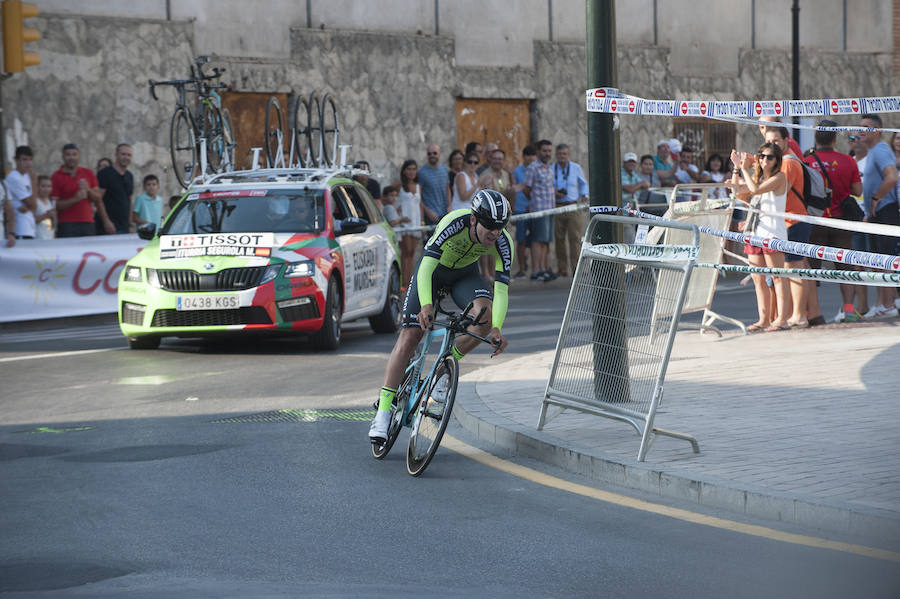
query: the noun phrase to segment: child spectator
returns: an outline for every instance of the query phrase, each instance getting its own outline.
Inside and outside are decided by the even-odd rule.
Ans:
[[[36,203],[35,220],[36,224],[35,239],[51,239],[55,238],[56,220],[56,211],[53,203],[50,197],[52,190],[52,182],[49,176],[43,175],[37,177],[38,189],[38,195],[36,199]]]
[[[159,181],[156,175],[150,174],[143,178],[143,185],[144,193],[137,196],[134,203],[132,218],[132,222],[141,225],[150,223],[155,224],[158,229],[161,225],[162,219],[163,202],[162,197],[158,194],[159,190]]]
[[[382,211],[384,217],[392,227],[408,223],[410,222],[410,218],[402,215],[396,206],[399,190],[393,186],[387,186],[381,191]]]

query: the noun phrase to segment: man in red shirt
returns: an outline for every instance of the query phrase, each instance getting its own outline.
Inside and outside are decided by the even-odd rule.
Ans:
[[[815,152],[804,159],[812,168],[823,171],[823,178],[832,191],[832,201],[823,216],[838,219],[843,217],[841,203],[850,195],[862,195],[862,186],[856,161],[848,155],[835,151],[836,133],[832,131],[823,131],[817,130],[814,135],[815,143]],[[819,225],[814,225],[810,237],[810,244],[850,249],[852,245],[853,232]],[[853,306],[856,285],[840,284],[844,319],[856,320],[860,319]],[[835,121],[823,120],[818,126],[834,127],[838,125]],[[811,267],[817,269],[821,267],[821,260],[810,258]],[[836,262],[835,267],[839,269],[853,270],[852,266]]]
[[[789,145],[790,135],[786,128],[778,126],[767,126],[765,134],[765,141],[774,143],[782,150],[783,158],[781,171],[786,176],[789,186],[786,197],[786,213],[808,215],[802,199],[804,188],[802,159],[791,150]],[[824,324],[815,292],[815,282],[796,278],[789,278],[792,307],[792,313],[787,322],[792,326],[807,326],[810,318],[819,324]],[[807,243],[811,232],[811,224],[786,218],[789,241]],[[808,268],[809,264],[805,256],[797,254],[785,253],[785,268]]]
[[[51,198],[55,203],[58,216],[58,224],[57,237],[74,237],[95,235],[94,214],[95,208],[103,220],[107,220],[105,209],[95,174],[89,169],[79,166],[80,153],[76,145],[71,143],[64,145],[62,151],[63,165],[51,177],[52,187]]]

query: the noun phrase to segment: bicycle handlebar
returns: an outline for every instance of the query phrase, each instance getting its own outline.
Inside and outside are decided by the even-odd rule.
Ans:
[[[153,99],[159,101],[154,88],[159,85],[169,85],[177,87],[181,87],[193,84],[197,85],[199,90],[201,84],[206,86],[207,89],[223,89],[227,87],[226,83],[210,84],[205,84],[204,82],[220,78],[225,72],[225,68],[214,67],[212,74],[204,74],[202,71],[202,64],[209,63],[209,56],[200,56],[195,59],[196,70],[191,66],[191,79],[184,79],[160,81],[148,80],[150,94]]]
[[[449,317],[449,321],[442,321],[434,320],[431,325],[438,325],[443,327],[458,334],[465,334],[495,347],[498,347],[502,344],[498,340],[494,340],[475,334],[468,330],[468,326],[477,326],[487,324],[487,322],[481,320],[488,307],[482,307],[478,314],[474,317],[469,313],[473,307],[473,303],[470,303],[462,313],[458,315],[443,309],[439,299],[436,306],[436,311]]]

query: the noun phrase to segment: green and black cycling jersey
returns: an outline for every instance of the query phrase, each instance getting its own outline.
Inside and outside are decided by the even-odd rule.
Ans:
[[[475,263],[482,255],[492,255],[495,259],[495,272],[493,292],[492,326],[498,329],[502,327],[508,307],[508,291],[514,244],[510,235],[505,229],[494,245],[489,247],[471,239],[469,234],[472,209],[466,208],[452,211],[443,217],[437,225],[434,233],[427,242],[415,279],[418,295],[422,304],[433,303],[432,276],[439,265],[455,270],[464,268]]]

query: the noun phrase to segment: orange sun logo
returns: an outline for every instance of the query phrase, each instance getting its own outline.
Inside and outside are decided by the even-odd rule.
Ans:
[[[52,291],[57,289],[54,279],[64,278],[68,276],[60,271],[64,268],[66,264],[60,261],[58,255],[51,259],[40,257],[35,263],[39,274],[23,275],[24,279],[30,280],[29,288],[34,290],[35,298],[34,303],[37,304],[42,300],[44,305],[47,306],[49,296]]]

